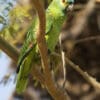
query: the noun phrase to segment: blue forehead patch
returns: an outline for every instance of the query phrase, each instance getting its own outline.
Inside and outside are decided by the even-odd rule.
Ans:
[[[66,0],[70,3],[74,3],[74,0]]]

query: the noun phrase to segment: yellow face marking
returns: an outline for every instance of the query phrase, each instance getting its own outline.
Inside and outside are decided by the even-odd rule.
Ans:
[[[64,7],[68,5],[68,4],[65,0],[61,0],[61,3]]]

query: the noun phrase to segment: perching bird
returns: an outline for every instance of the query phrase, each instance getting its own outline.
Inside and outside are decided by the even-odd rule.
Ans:
[[[28,82],[28,75],[29,77],[31,70],[33,61],[35,63],[36,58],[37,60],[37,54],[38,50],[36,40],[36,33],[38,28],[39,22],[37,17],[36,17],[33,22],[27,34],[27,36],[23,46],[21,50],[21,51],[18,63],[17,74],[18,74],[17,77],[16,91],[19,93],[20,93],[24,92],[27,86]],[[63,23],[66,18],[66,12],[70,6],[71,5],[74,3],[74,0],[53,0],[50,4],[46,11],[46,34],[45,36],[48,49],[51,52],[53,52],[57,43],[59,39],[59,35],[61,30],[61,27]]]

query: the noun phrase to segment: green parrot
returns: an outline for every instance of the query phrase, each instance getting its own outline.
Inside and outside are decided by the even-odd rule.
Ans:
[[[39,22],[38,17],[36,16],[33,21],[31,27],[30,27],[28,32],[27,35],[26,39],[21,50],[21,51],[18,63],[18,67],[16,73],[17,71],[17,75],[16,92],[19,93],[23,93],[25,90],[27,86],[29,80],[28,76],[29,77],[31,71],[32,65],[32,63],[36,63],[36,59],[38,59],[37,54],[38,56],[38,50],[36,40],[36,33],[38,28]],[[74,0],[53,0],[50,4],[46,11],[46,34],[45,36],[48,49],[51,53],[53,52],[57,43],[59,39],[59,35],[61,30],[61,27],[66,17],[66,12],[74,2]]]

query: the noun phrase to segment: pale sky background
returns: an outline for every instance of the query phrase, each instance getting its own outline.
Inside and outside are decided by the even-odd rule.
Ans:
[[[10,82],[9,82],[5,85],[2,83],[0,83],[0,100],[9,100],[9,99],[11,95],[14,90],[15,86],[15,84],[13,80],[14,80],[14,75],[13,75],[9,78],[11,79]],[[0,53],[0,81],[3,79],[4,75],[8,74],[8,70],[9,71],[8,69],[10,68],[8,68],[10,64],[10,59],[5,53],[1,53],[1,50]],[[5,7],[10,6],[6,4],[9,2],[11,2],[14,6],[16,2],[15,1],[17,0],[0,0],[0,16],[1,14],[4,18],[5,17],[7,23],[8,19],[8,15],[7,17],[8,13],[9,12],[5,10]],[[0,23],[0,30],[3,26],[2,23],[1,25]],[[12,9],[12,7],[9,8]]]
[[[0,85],[0,100],[9,100],[10,97],[15,87],[15,84],[13,80],[14,80],[14,76],[11,76],[10,79],[12,80],[5,85],[2,83]],[[0,56],[0,82],[4,76],[5,75],[7,74],[9,70],[8,71],[9,68],[10,60],[7,55],[6,55],[3,53],[1,53]]]

